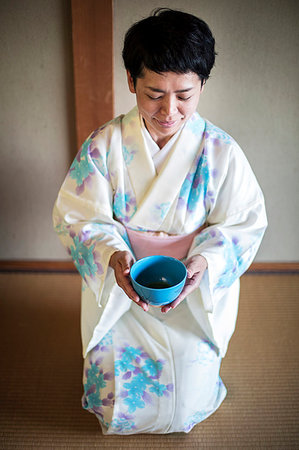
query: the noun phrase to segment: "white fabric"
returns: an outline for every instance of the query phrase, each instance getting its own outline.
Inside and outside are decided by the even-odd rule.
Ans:
[[[96,347],[88,354],[84,364],[84,395],[82,399],[83,407],[96,415],[100,422],[104,434],[162,433],[181,432],[189,432],[195,424],[205,419],[217,409],[225,397],[226,389],[219,376],[221,358],[215,347],[208,341],[195,320],[185,302],[182,302],[179,307],[168,314],[162,314],[159,309],[153,308],[146,314],[134,303],[129,312],[123,315]]]
[[[181,129],[177,131],[175,135],[171,137],[171,138],[161,149],[158,145],[152,138],[145,126],[143,119],[140,116],[141,127],[142,133],[145,140],[145,144],[149,150],[152,157],[157,174],[159,174],[162,166],[173,146],[175,142],[178,138],[181,131]]]

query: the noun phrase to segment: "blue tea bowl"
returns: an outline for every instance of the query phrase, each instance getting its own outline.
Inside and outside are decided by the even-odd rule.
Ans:
[[[185,266],[180,260],[170,257],[159,255],[145,257],[139,260],[132,265],[130,273],[131,281],[134,289],[144,301],[154,306],[162,306],[172,302],[179,296],[184,286],[187,274],[187,271]]]

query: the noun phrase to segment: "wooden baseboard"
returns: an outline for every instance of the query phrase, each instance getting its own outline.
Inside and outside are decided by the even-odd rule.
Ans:
[[[75,266],[72,261],[53,261],[31,260],[2,260],[0,263],[0,272],[29,272],[52,273],[77,273],[77,270]]]
[[[249,268],[247,272],[252,273],[299,273],[299,262],[254,262]]]
[[[31,260],[0,260],[0,272],[25,272],[48,273],[78,273],[72,261],[53,261]],[[299,262],[255,262],[250,267],[246,273],[253,273],[257,274],[262,273],[299,273]]]

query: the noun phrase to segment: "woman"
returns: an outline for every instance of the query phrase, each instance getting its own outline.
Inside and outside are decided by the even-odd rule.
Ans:
[[[199,116],[196,110],[200,96],[215,61],[214,39],[208,26],[193,15],[161,8],[151,16],[133,25],[126,34],[123,55],[130,91],[136,95],[137,107],[96,130],[85,142],[73,163],[60,191],[54,210],[55,228],[82,276],[82,333],[84,361],[84,384],[83,407],[97,415],[104,433],[114,434],[187,432],[217,409],[227,393],[219,375],[220,363],[234,329],[237,313],[239,289],[239,278],[250,265],[260,244],[267,224],[263,196],[251,168],[237,143],[227,134]],[[181,294],[174,302],[159,309],[149,307],[134,291],[129,278],[130,268],[135,260],[151,254],[167,254],[183,260],[187,268],[187,281]]]

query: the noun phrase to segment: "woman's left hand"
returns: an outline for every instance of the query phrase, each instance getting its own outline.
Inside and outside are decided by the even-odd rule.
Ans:
[[[187,277],[186,282],[183,289],[181,293],[173,302],[163,306],[161,309],[161,312],[165,313],[169,311],[170,309],[174,309],[177,305],[183,301],[186,296],[199,287],[202,278],[207,267],[207,261],[204,257],[200,255],[196,255],[188,259],[185,263],[187,270]]]

